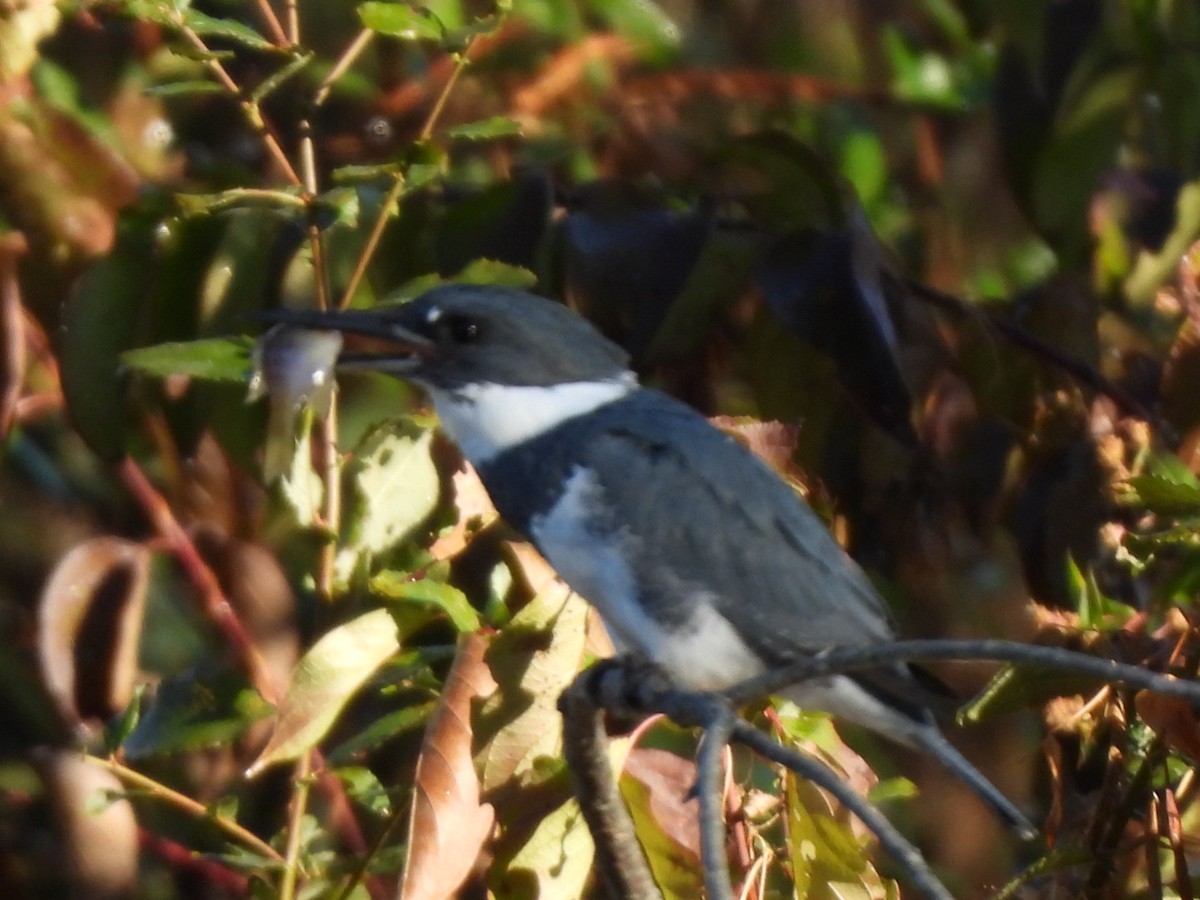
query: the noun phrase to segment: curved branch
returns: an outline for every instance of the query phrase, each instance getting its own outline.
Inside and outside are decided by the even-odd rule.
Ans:
[[[1200,704],[1200,682],[1154,673],[1142,667],[1100,658],[1069,650],[994,639],[974,640],[929,639],[834,647],[769,671],[724,691],[721,695],[736,705],[777,692],[797,682],[889,663],[925,660],[987,661],[1026,664],[1066,671],[1167,696],[1176,697]]]

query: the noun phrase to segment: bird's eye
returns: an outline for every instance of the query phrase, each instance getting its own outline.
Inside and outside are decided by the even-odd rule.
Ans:
[[[446,319],[443,327],[454,342],[461,344],[469,344],[477,342],[481,335],[480,325],[475,321],[462,316],[453,316]]]

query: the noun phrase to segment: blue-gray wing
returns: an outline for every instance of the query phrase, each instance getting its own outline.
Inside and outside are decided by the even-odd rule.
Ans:
[[[628,544],[637,554],[642,590],[659,609],[673,610],[682,622],[696,594],[702,594],[760,656],[773,663],[831,645],[869,642],[890,638],[892,631],[888,611],[860,568],[845,554],[816,515],[789,486],[739,442],[716,429],[693,410],[657,392],[640,391],[591,419],[579,462],[593,470],[607,507],[620,511],[619,520],[632,539]]]

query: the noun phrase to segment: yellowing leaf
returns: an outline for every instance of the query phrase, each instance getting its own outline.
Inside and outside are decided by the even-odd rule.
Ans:
[[[380,665],[399,649],[398,632],[394,621],[386,610],[375,610],[333,629],[317,641],[297,664],[278,714],[274,731],[267,746],[246,773],[251,778],[270,765],[296,758],[314,747],[326,734],[347,702]]]
[[[547,898],[568,898],[581,896],[592,867],[594,844],[577,802],[571,799],[540,820],[532,836],[507,864],[494,870],[497,896],[519,896]],[[535,884],[536,890],[529,889]]]
[[[432,429],[419,430],[406,423],[392,423],[372,432],[363,440],[346,468],[346,477],[350,479],[348,519],[355,522],[355,527],[337,561],[338,580],[345,581],[363,556],[372,556],[389,550],[410,536],[436,508],[440,490],[440,477],[431,455]]]

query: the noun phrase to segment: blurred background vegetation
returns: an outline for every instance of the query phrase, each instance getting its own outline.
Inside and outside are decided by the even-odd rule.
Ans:
[[[502,527],[411,391],[383,377],[345,378],[336,405],[311,385],[320,347],[259,349],[272,400],[247,403],[254,311],[272,305],[367,305],[404,298],[441,278],[519,284],[567,301],[631,351],[642,378],[717,416],[796,483],[892,601],[906,635],[1035,639],[1194,677],[1200,500],[1200,7],[1177,0],[556,0],[364,2],[0,0],[0,723],[0,884],[6,897],[390,897],[404,868],[407,896],[592,897],[591,847],[563,773],[554,698],[584,664],[607,651],[598,627]],[[963,665],[937,671],[971,702],[954,737],[984,771],[1045,824],[1046,844],[1019,848],[961,788],[916,757],[850,732],[851,750],[823,717],[766,705],[750,711],[766,728],[828,761],[912,833],[957,896],[1193,897],[1198,730],[1191,707],[1059,677]],[[893,865],[827,796],[735,753],[729,799],[730,863],[747,896],[894,896]],[[666,897],[699,896],[690,735],[660,723],[615,746],[626,761],[621,786]]]

